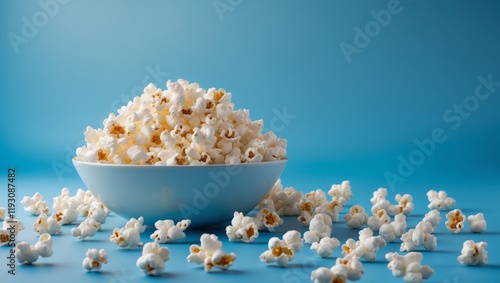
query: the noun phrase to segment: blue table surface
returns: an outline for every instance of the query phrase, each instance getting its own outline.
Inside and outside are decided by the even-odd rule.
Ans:
[[[39,282],[102,282],[117,283],[140,282],[157,282],[167,280],[171,282],[283,282],[310,282],[310,272],[319,266],[332,267],[336,258],[342,256],[340,247],[336,249],[330,258],[320,258],[307,244],[286,269],[272,264],[266,264],[259,261],[259,255],[267,249],[268,239],[273,236],[281,236],[288,230],[295,229],[303,233],[308,229],[296,221],[296,217],[284,217],[284,224],[272,232],[261,232],[257,240],[250,244],[228,242],[224,229],[227,223],[213,228],[196,230],[186,230],[187,238],[174,243],[162,244],[171,250],[171,259],[167,262],[164,275],[160,278],[145,276],[136,266],[136,260],[141,254],[141,249],[123,249],[109,242],[109,237],[113,228],[123,226],[127,220],[111,213],[102,228],[95,236],[82,241],[72,236],[69,230],[78,224],[63,226],[61,235],[54,236],[53,257],[41,258],[33,265],[17,265],[15,275],[10,275],[6,266],[9,247],[0,247],[0,282],[29,282],[35,278]],[[500,180],[495,180],[477,180],[466,182],[450,182],[434,189],[444,189],[457,200],[457,205],[466,215],[483,212],[488,223],[487,232],[479,234],[471,234],[467,223],[462,233],[456,234],[448,232],[445,227],[445,212],[440,213],[443,218],[435,233],[438,240],[437,251],[422,251],[424,256],[422,263],[430,265],[436,273],[425,282],[457,283],[462,282],[500,282],[500,204]],[[199,244],[199,236],[204,233],[215,233],[223,243],[223,251],[236,253],[238,257],[234,264],[229,270],[206,273],[202,267],[186,261],[190,244]],[[51,176],[26,175],[17,177],[18,202],[26,195],[32,195],[37,191],[42,193],[51,207],[53,197],[59,194],[62,187],[67,186],[73,195],[79,187],[85,188],[79,178],[66,178],[61,182]],[[368,211],[371,206],[370,199],[372,192],[379,187],[368,181],[351,181],[354,197],[342,211],[338,223],[334,223],[332,236],[337,237],[342,243],[351,237],[357,240],[358,230],[348,229],[343,220],[343,216],[352,204],[362,204]],[[380,249],[374,262],[363,262],[365,274],[358,282],[403,282],[402,278],[394,278],[388,268],[384,254],[391,251],[399,251],[400,240]],[[456,259],[460,252],[463,242],[469,239],[488,242],[489,265],[480,267],[462,266]],[[389,193],[392,203],[395,193],[412,193],[416,209],[408,218],[408,229],[414,227],[427,211],[428,202],[425,193],[430,188],[422,184],[405,184],[404,188]],[[88,272],[82,268],[82,261],[88,248],[105,248],[109,255],[108,263],[98,272]],[[28,215],[20,206],[17,210],[17,218],[23,221],[27,229],[18,234],[18,241],[28,241],[34,245],[38,236],[31,228],[37,216]],[[338,183],[343,180],[329,180],[325,175],[323,179],[312,182],[299,176],[291,180],[282,180],[285,186],[292,185],[307,191],[318,188],[310,185],[319,183],[325,184],[321,189],[328,190],[327,184]],[[141,237],[142,242],[151,242],[149,237],[155,228],[149,227]],[[5,206],[5,199],[2,195],[0,206]],[[80,217],[78,222],[84,219]]]

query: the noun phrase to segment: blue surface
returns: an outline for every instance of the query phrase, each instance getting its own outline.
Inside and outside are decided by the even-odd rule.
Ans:
[[[500,85],[499,1],[364,1],[246,1],[242,0],[186,1],[109,1],[0,1],[0,92],[2,99],[0,106],[0,173],[11,167],[18,168],[19,198],[40,191],[50,200],[65,185],[75,191],[81,184],[71,163],[76,147],[82,144],[84,128],[88,125],[98,127],[106,116],[140,92],[149,81],[163,87],[166,80],[182,78],[199,82],[202,87],[222,87],[231,92],[236,108],[249,108],[253,119],[263,119],[267,128],[288,139],[289,162],[282,179],[285,183],[305,192],[320,187],[327,190],[331,184],[350,178],[355,194],[353,202],[368,206],[371,192],[379,187],[388,187],[391,194],[410,192],[416,199],[417,210],[410,223],[416,224],[426,208],[425,192],[429,189],[444,189],[458,200],[458,206],[468,214],[483,211],[488,221],[488,234],[447,234],[442,223],[438,235],[438,251],[424,253],[424,262],[434,267],[437,274],[426,282],[492,282],[500,275],[498,206],[496,202],[500,193]],[[134,266],[140,252],[115,249],[107,240],[109,231],[126,223],[116,215],[92,241],[80,242],[69,235],[69,227],[64,227],[64,235],[56,237],[55,254],[31,267],[20,267],[15,278],[5,277],[5,247],[0,248],[0,282],[22,282],[24,278],[41,275],[42,281],[66,282],[69,276],[76,282],[96,281],[119,282],[157,280],[142,276]],[[232,270],[222,274],[209,274],[185,261],[188,244],[198,241],[200,231],[191,231],[184,242],[171,245],[173,259],[166,264],[168,281],[256,281],[291,282],[308,281],[310,270],[317,265],[332,265],[333,259],[320,259],[306,249],[298,255],[293,268],[284,269],[265,266],[257,260],[271,234],[263,233],[257,244],[250,245],[225,243],[225,251],[235,251],[239,257]],[[489,241],[490,266],[478,268],[461,267],[455,260],[466,238]],[[101,274],[87,274],[79,265],[88,246],[108,247],[110,262]],[[383,261],[365,265],[366,276],[360,282],[395,282]],[[333,234],[343,240],[357,234],[338,223]],[[19,235],[22,239],[35,241],[35,233],[29,229]],[[276,234],[298,226],[292,218]],[[28,228],[35,219],[18,211]],[[6,192],[0,189],[0,206],[6,205]],[[397,243],[380,251],[379,258],[386,251],[399,248]],[[215,233],[224,238],[223,229],[213,229]],[[341,49],[348,45],[350,52],[346,57]],[[6,187],[6,180],[0,180],[0,186]]]

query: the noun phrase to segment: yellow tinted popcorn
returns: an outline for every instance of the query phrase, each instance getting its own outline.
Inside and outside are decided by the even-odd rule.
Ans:
[[[166,82],[167,89],[163,90],[150,83],[143,93],[118,110],[118,115],[112,113],[104,120],[102,129],[87,128],[84,135],[87,145],[76,149],[76,159],[89,162],[130,164],[179,165],[191,165],[253,163],[286,159],[286,140],[277,138],[272,132],[262,134],[263,121],[250,121],[248,110],[235,110],[231,98],[231,94],[223,89],[203,89],[197,84],[180,79]]]

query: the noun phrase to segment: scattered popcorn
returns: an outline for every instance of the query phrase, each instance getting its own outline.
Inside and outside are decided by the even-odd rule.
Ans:
[[[39,234],[42,234],[47,233],[51,235],[61,234],[61,224],[57,219],[57,217],[54,213],[53,215],[49,217],[44,213],[43,213],[38,216],[37,220],[33,225],[33,230]]]
[[[150,83],[141,96],[136,97],[118,110],[118,115],[112,113],[104,120],[102,129],[87,128],[84,134],[87,144],[76,150],[77,160],[89,162],[131,164],[180,165],[231,164],[273,161],[286,159],[287,140],[279,139],[272,131],[262,134],[263,120],[251,121],[248,110],[234,110],[234,105],[231,101],[232,95],[223,89],[210,88],[206,90],[196,84],[180,79],[173,82],[169,80],[166,85],[167,89],[163,90]]]
[[[272,206],[272,202],[268,202],[271,206],[271,208],[266,208],[268,207],[261,208],[254,219],[256,225],[257,225],[258,229],[263,229],[267,228],[270,231],[274,231],[274,229],[283,223],[283,219],[281,219],[278,213],[274,210]]]
[[[74,223],[77,220],[78,216],[79,215],[77,209],[67,208],[62,211],[59,211],[54,214],[58,222],[62,225],[66,225]]]
[[[379,235],[387,242],[392,242],[397,238],[401,237],[406,230],[407,225],[406,222],[406,216],[402,213],[395,215],[395,218],[393,222],[383,224],[380,228],[379,231]]]
[[[241,241],[247,243],[251,243],[257,238],[259,234],[257,225],[255,223],[253,218],[248,216],[244,216],[242,212],[235,212],[230,226],[229,224],[226,228],[226,234],[230,242]]]
[[[447,213],[446,218],[448,219],[445,223],[447,229],[452,232],[457,233],[458,233],[462,230],[464,226],[464,222],[466,218],[465,216],[460,209],[455,209]]]
[[[396,205],[391,205],[389,208],[389,212],[393,213],[394,214],[405,213],[403,214],[408,215],[412,213],[414,209],[413,199],[411,195],[410,194],[406,194],[402,195],[398,193],[395,197],[395,200],[399,203]]]
[[[386,198],[388,194],[388,192],[386,188],[379,188],[378,190],[373,192],[373,196],[370,200],[373,206],[374,205],[377,203],[384,201],[386,201]]]
[[[349,238],[343,246],[342,244],[342,252],[344,255],[348,255],[352,254],[359,258],[363,258],[368,261],[374,261],[377,252],[380,247],[384,247],[386,244],[385,240],[380,236],[373,236],[373,232],[369,227],[359,231],[359,241],[354,241],[353,239]]]
[[[183,220],[175,224],[173,220],[160,220],[155,223],[155,227],[157,230],[149,237],[153,240],[159,243],[163,243],[172,242],[182,239],[186,237],[184,230],[190,225],[191,221],[189,220]]]
[[[423,245],[426,250],[435,250],[437,246],[437,238],[432,234],[433,228],[431,224],[427,222],[419,222],[415,228],[416,229],[411,229],[405,233],[401,237],[402,243],[399,251],[411,251],[420,246]]]
[[[389,261],[388,268],[391,270],[394,277],[403,277],[404,281],[410,283],[418,283],[422,282],[422,280],[430,278],[434,272],[432,268],[427,265],[423,266],[421,265],[421,261],[423,257],[421,253],[417,252],[411,252],[403,256],[397,253],[393,252],[391,253],[386,253],[385,258]]]
[[[436,209],[440,211],[443,210],[447,210],[455,206],[456,202],[454,198],[448,197],[447,193],[444,191],[440,191],[438,192],[434,190],[429,190],[427,193],[427,197],[430,203],[429,202],[428,208],[431,209]]]
[[[391,221],[390,217],[385,209],[380,209],[382,210],[379,210],[373,215],[368,218],[367,225],[372,231],[378,232],[380,228],[383,224],[387,224]]]
[[[360,205],[356,204],[351,207],[348,214],[345,215],[344,218],[345,221],[347,226],[354,229],[358,229],[367,224],[368,218],[368,216],[364,208]]]
[[[425,214],[424,219],[423,217],[422,222],[426,222],[430,224],[432,228],[432,231],[429,232],[433,233],[441,221],[441,219],[442,219],[438,210],[436,209],[434,209]]]
[[[342,208],[342,205],[337,201],[332,201],[321,204],[320,206],[319,206],[315,208],[314,213],[315,214],[323,213],[329,216],[332,220],[332,222],[338,222],[339,214]]]
[[[476,243],[472,240],[468,240],[463,243],[463,247],[461,251],[461,255],[456,259],[461,263],[465,265],[486,265],[488,261],[488,253],[486,250],[487,243],[483,241]]]
[[[82,240],[86,238],[86,237],[90,237],[94,236],[101,227],[100,223],[91,218],[88,218],[81,222],[77,228],[73,228],[72,227],[71,232],[74,237],[79,237],[80,240]]]
[[[337,202],[344,206],[353,196],[351,188],[350,181],[346,180],[339,184],[333,184],[328,192],[328,193],[332,198],[332,200]]]
[[[334,249],[340,246],[340,242],[337,238],[333,237],[332,238],[328,237],[324,237],[318,242],[313,242],[311,245],[310,249],[316,251],[317,254],[322,257],[327,257],[329,256],[333,253]]]
[[[46,202],[41,194],[37,192],[33,196],[33,197],[28,196],[24,196],[22,200],[21,199],[21,203],[23,206],[25,211],[29,213],[34,215],[38,215],[42,213],[48,213],[49,209]]]
[[[72,224],[77,220],[79,213],[77,209],[82,201],[84,192],[83,190],[79,189],[76,196],[70,197],[70,193],[68,188],[64,187],[61,191],[60,195],[53,198],[53,203],[52,207],[56,212],[55,214],[59,223],[62,225]]]
[[[4,229],[0,229],[0,246],[4,246],[9,244],[9,239],[10,235],[9,231]]]
[[[4,220],[5,219],[6,209],[4,207],[0,207],[0,220]]]
[[[311,272],[310,280],[314,283],[333,283],[331,282],[340,283],[346,283],[347,281],[347,268],[341,268],[340,270],[336,271],[335,272],[333,268],[337,266],[335,265],[330,269],[329,269],[325,267],[320,267],[316,269]],[[339,269],[335,268],[335,270]]]
[[[132,218],[126,223],[124,227],[120,228],[115,228],[112,235],[110,237],[110,242],[115,244],[121,247],[128,247],[132,249],[137,246],[142,246],[142,242],[140,242],[140,234],[145,231],[146,227],[143,223],[144,221],[142,216],[137,219]]]
[[[484,214],[483,213],[479,213],[475,215],[469,215],[468,218],[469,225],[471,232],[476,233],[481,233],[485,231],[487,226],[486,222],[484,218]]]
[[[222,242],[218,240],[217,236],[213,234],[208,234],[206,233],[201,236],[200,240],[201,246],[195,245],[191,245],[190,249],[190,253],[187,258],[187,262],[193,262],[197,264],[205,263],[205,271],[208,272],[214,267],[217,267],[224,270],[229,268],[233,264],[236,259],[236,255],[233,253],[226,254],[222,249]]]
[[[288,262],[292,261],[296,253],[300,251],[303,247],[303,243],[300,232],[294,230],[290,230],[283,235],[283,240],[281,240],[277,237],[273,237],[269,239],[268,246],[269,250],[263,252],[260,256],[260,261],[267,263],[271,263],[276,262],[279,266],[286,267]]]
[[[97,222],[101,224],[104,224],[109,213],[109,209],[106,208],[101,202],[96,199],[97,200],[93,201],[90,205],[90,207],[88,210],[88,217],[93,219]]]
[[[326,195],[324,191],[320,189],[318,189],[316,190],[310,191],[308,194],[307,192],[303,198],[303,200],[311,201],[310,202],[312,203],[313,207],[317,207],[327,202]]]
[[[107,252],[103,249],[98,250],[96,249],[88,249],[86,253],[86,257],[84,259],[82,263],[83,268],[89,271],[94,270],[100,270],[102,266],[102,264],[106,264],[107,262],[108,256]]]
[[[297,217],[298,221],[302,223],[303,225],[308,226],[313,217],[315,213],[315,209],[326,204],[327,204],[326,195],[324,191],[320,189],[307,193],[300,201],[299,203],[301,214]],[[332,214],[331,212],[326,214]],[[322,213],[321,211],[317,213]],[[337,216],[338,219],[338,213]]]
[[[25,264],[30,264],[38,260],[38,256],[45,257],[49,257],[53,255],[52,246],[53,244],[51,236],[48,234],[42,234],[39,238],[38,242],[34,246],[30,246],[29,242],[21,242],[16,244],[15,249],[15,255],[19,263]]]
[[[309,231],[304,232],[304,241],[309,244],[313,243],[318,242],[323,238],[330,237],[332,229],[332,220],[328,215],[321,213],[315,215],[311,221],[310,220]]]
[[[137,267],[141,270],[147,275],[154,276],[160,276],[163,272],[165,268],[165,262],[170,259],[170,250],[166,247],[162,247],[156,242],[151,242],[144,245],[141,258],[140,256],[136,263]]]

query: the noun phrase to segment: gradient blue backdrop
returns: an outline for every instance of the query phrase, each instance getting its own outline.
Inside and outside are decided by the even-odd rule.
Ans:
[[[37,1],[0,1],[0,130],[2,134],[0,149],[1,170],[14,166],[24,175],[41,173],[63,187],[77,175],[70,162],[88,124],[97,128],[106,116],[135,95],[150,81],[164,87],[165,80],[182,78],[200,83],[203,87],[221,87],[232,92],[236,108],[249,108],[253,119],[264,119],[267,128],[288,139],[289,164],[283,176],[284,182],[304,190],[322,188],[345,179],[369,182],[368,190],[388,185],[386,172],[397,174],[404,180],[391,187],[399,192],[411,183],[422,184],[422,191],[434,184],[460,184],[467,181],[474,188],[477,180],[492,180],[493,187],[498,188],[500,171],[500,87],[458,123],[444,120],[443,115],[475,93],[479,75],[500,82],[500,3],[496,1],[401,1],[387,23],[374,29],[372,12],[386,11],[393,1],[267,1],[263,0],[167,1],[66,1],[44,19],[43,8]],[[402,159],[408,160],[420,150],[414,141],[429,139],[435,129],[442,129],[447,138],[405,176],[397,172]],[[27,28],[26,22],[38,21],[39,26],[19,46],[11,43],[13,33],[21,37]],[[363,30],[372,28],[368,42],[356,47],[358,28]],[[340,47],[343,43],[359,48],[347,60]],[[457,119],[457,114],[448,114],[450,119]]]

